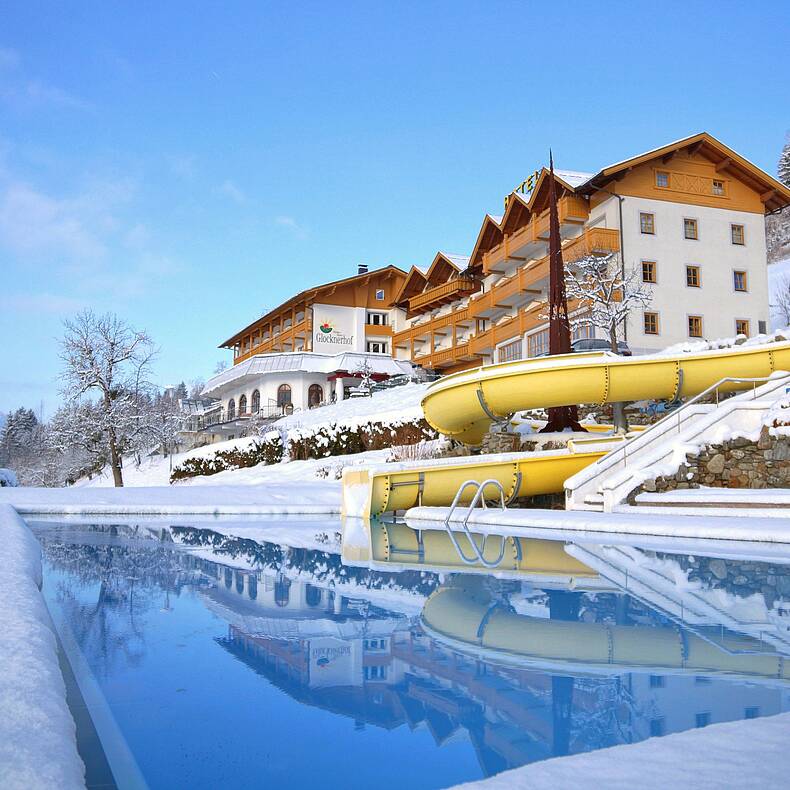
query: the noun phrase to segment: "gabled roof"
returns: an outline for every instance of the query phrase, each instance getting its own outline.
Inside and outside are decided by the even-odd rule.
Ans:
[[[323,293],[351,283],[364,281],[387,273],[391,275],[396,274],[405,276],[406,272],[395,266],[389,265],[384,267],[306,289],[298,293],[255,320],[221,344],[219,348],[231,347],[256,327],[265,322],[283,309],[301,301],[314,301]]]
[[[483,253],[503,240],[503,233],[501,225],[504,216],[486,214],[469,260],[469,268],[473,268],[482,263],[482,257]]]
[[[400,290],[392,303],[403,307],[410,298],[422,292],[426,286],[438,285],[448,281],[452,277],[467,268],[469,261],[468,257],[455,254],[450,254],[438,251],[429,267],[423,267],[413,266],[410,271]]]
[[[611,182],[618,175],[644,163],[660,158],[668,162],[674,154],[684,149],[691,149],[694,153],[698,152],[718,166],[740,180],[760,194],[766,212],[775,210],[790,205],[790,189],[786,186],[706,132],[702,132],[605,167],[578,187],[580,193],[589,194]]]

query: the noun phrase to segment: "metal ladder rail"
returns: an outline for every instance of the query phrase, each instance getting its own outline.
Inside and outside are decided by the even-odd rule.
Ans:
[[[504,489],[498,480],[490,478],[482,482],[474,480],[467,480],[459,487],[444,521],[444,525],[449,537],[462,561],[468,565],[480,564],[489,569],[494,569],[500,565],[504,557],[506,543],[508,538],[503,536],[498,558],[493,561],[486,560],[484,556],[488,535],[484,536],[482,549],[478,548],[468,527],[468,520],[480,501],[486,487],[492,485],[499,490],[501,510],[505,511],[507,507]],[[467,557],[459,543],[453,530],[450,525],[451,518],[463,494],[471,486],[476,487],[476,491],[461,522],[461,527],[471,546],[475,556],[471,558]],[[483,497],[482,502],[483,509],[488,507]]]

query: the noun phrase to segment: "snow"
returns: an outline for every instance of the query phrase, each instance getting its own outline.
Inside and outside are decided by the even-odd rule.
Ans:
[[[13,487],[18,486],[18,481],[16,475],[12,470],[5,468],[0,468],[0,487]]]
[[[790,519],[751,515],[748,509],[733,508],[700,515],[685,513],[683,508],[673,508],[671,513],[655,513],[653,508],[621,506],[611,513],[533,509],[516,509],[478,508],[471,512],[468,522],[469,526],[484,534],[524,536],[524,530],[551,530],[556,532],[629,535],[747,541],[790,544]],[[444,521],[450,509],[446,507],[415,507],[406,512],[407,525],[415,529],[444,529]],[[453,515],[453,524],[466,517],[465,509],[458,509]]]
[[[586,182],[593,177],[593,173],[569,170],[561,170],[555,169],[553,173],[567,184],[575,189],[582,184]]]
[[[283,352],[275,353],[258,354],[219,373],[207,382],[201,394],[207,396],[216,396],[226,385],[244,378],[282,371],[296,371],[320,373],[332,373],[336,371],[353,371],[366,361],[373,373],[387,374],[391,376],[412,374],[413,368],[409,362],[397,360],[387,355],[350,352],[335,355],[321,354],[313,352]]]
[[[14,510],[6,505],[0,505],[0,528],[3,538],[0,542],[0,603],[2,626],[0,640],[0,784],[5,790],[39,788],[84,788],[84,767],[77,752],[75,726],[66,702],[64,682],[59,668],[57,643],[48,612],[39,588],[42,580],[39,546],[29,529]]]
[[[22,514],[50,514],[54,513],[84,515],[111,514],[165,515],[170,514],[201,515],[316,514],[336,514],[340,512],[340,485],[337,481],[317,480],[307,483],[260,485],[260,480],[256,478],[246,484],[234,479],[234,485],[209,485],[143,487],[21,488],[0,488],[0,504],[11,504]],[[249,473],[255,470],[240,470]]]
[[[735,489],[706,487],[702,486],[694,489],[681,489],[659,493],[640,493],[636,498],[636,503],[661,503],[681,502],[685,504],[697,503],[733,505],[782,505],[790,508],[790,489]],[[790,510],[784,516],[790,516]]]
[[[535,763],[502,773],[491,778],[458,786],[470,790],[551,790],[564,787],[604,787],[608,790],[631,790],[634,786],[646,790],[692,786],[701,790],[731,787],[781,787],[786,785],[790,764],[790,751],[786,748],[790,733],[790,713],[776,716],[718,724],[639,742]]]

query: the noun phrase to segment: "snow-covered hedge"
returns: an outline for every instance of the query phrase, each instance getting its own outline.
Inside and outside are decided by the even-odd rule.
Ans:
[[[266,434],[247,448],[235,448],[218,451],[212,455],[187,458],[173,469],[170,479],[171,483],[184,479],[199,476],[210,476],[221,472],[256,466],[260,464],[272,464],[279,463],[283,457],[283,443],[280,435],[277,431]]]
[[[438,433],[423,419],[408,419],[385,422],[369,421],[356,424],[332,424],[292,430],[288,435],[288,455],[291,460],[307,460],[354,454],[371,450],[379,450],[401,445],[414,445],[422,441],[438,438]]]

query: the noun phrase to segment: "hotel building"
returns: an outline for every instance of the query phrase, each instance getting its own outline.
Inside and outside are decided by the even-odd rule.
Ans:
[[[790,205],[789,189],[705,132],[589,173],[554,170],[564,259],[567,264],[584,256],[617,254],[618,265],[635,270],[653,293],[651,306],[629,315],[622,336],[635,354],[655,351],[680,342],[768,331],[769,311],[764,216]],[[486,214],[469,259],[439,253],[427,271],[413,266],[394,302],[406,312],[406,327],[392,336],[395,357],[444,373],[480,365],[541,355],[548,351],[547,303],[549,279],[549,172],[543,167],[507,196],[503,215]],[[571,319],[583,315],[583,305],[569,303]],[[578,325],[573,339],[590,336],[591,330]]]
[[[400,291],[407,274],[393,265],[371,271],[365,266],[360,266],[356,275],[302,291],[254,321],[224,341],[219,347],[233,351],[233,365],[208,381],[203,391],[203,397],[217,399],[196,422],[196,428],[213,441],[223,438],[233,438],[244,432],[246,422],[253,416],[268,418],[342,399],[359,383],[364,367],[374,381],[414,372],[410,362],[393,359],[392,335],[404,327],[404,311],[394,304],[394,296]]]

